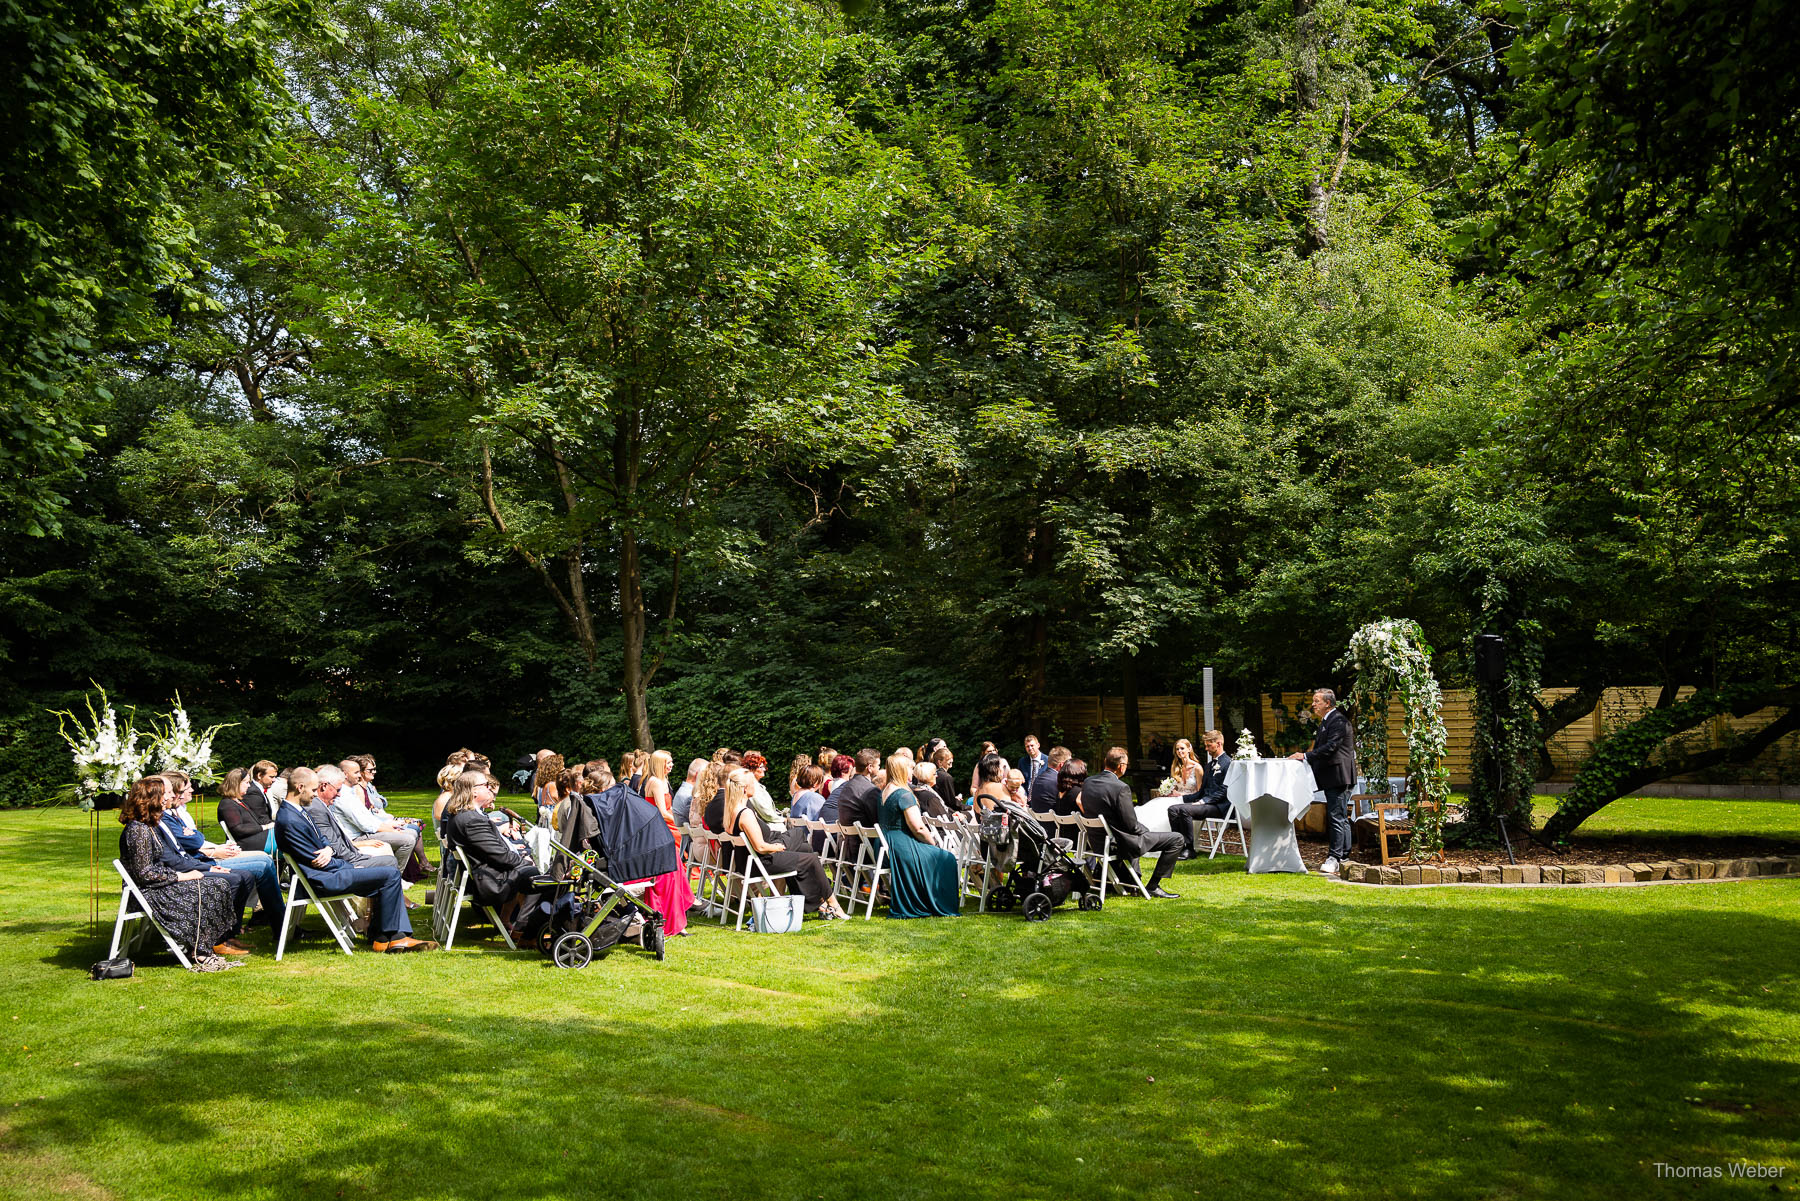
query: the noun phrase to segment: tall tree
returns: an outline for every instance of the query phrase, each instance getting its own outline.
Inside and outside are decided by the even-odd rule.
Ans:
[[[619,676],[632,740],[653,746],[647,696],[664,656],[650,635],[675,632],[683,572],[693,560],[729,562],[733,535],[717,521],[719,498],[768,445],[785,440],[824,443],[837,433],[877,445],[890,438],[905,410],[898,393],[878,381],[891,352],[875,350],[869,324],[876,305],[929,256],[907,159],[854,130],[818,82],[836,19],[789,1],[530,5],[503,1],[418,23],[443,70],[424,87],[397,86],[381,74],[316,75],[309,90],[342,97],[335,124],[310,161],[340,194],[345,214],[315,266],[335,352],[327,366],[359,389],[376,445],[388,456],[453,476],[488,527],[481,544],[524,565],[553,599],[589,669]],[[622,636],[618,664],[601,662],[602,624],[610,610]]]

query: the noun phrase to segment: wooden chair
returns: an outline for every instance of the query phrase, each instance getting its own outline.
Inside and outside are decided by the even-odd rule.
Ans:
[[[1382,865],[1390,864],[1394,857],[1389,850],[1389,837],[1410,841],[1414,833],[1410,818],[1410,809],[1405,801],[1380,794],[1357,794],[1350,799],[1354,807],[1359,802],[1366,803],[1369,813],[1357,821],[1374,835]],[[1421,802],[1419,808],[1434,812],[1440,809],[1438,802]],[[1446,856],[1440,846],[1438,861],[1443,862]]]

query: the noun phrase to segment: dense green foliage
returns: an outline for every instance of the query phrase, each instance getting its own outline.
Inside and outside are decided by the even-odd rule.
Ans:
[[[325,5],[306,29],[174,5],[107,15],[182,29],[217,79],[155,124],[122,100],[99,127],[158,148],[137,192],[101,189],[122,217],[67,205],[32,235],[78,268],[9,329],[62,338],[54,404],[7,385],[34,425],[5,481],[20,521],[0,532],[0,796],[27,802],[63,779],[45,716],[93,678],[124,700],[159,705],[178,688],[232,759],[370,749],[406,775],[462,743],[506,757],[544,745],[606,755],[651,740],[689,754],[725,742],[772,752],[1022,733],[1053,693],[1194,692],[1204,664],[1229,694],[1329,683],[1350,632],[1381,614],[1417,620],[1448,686],[1465,682],[1472,634],[1502,632],[1520,653],[1482,717],[1496,732],[1475,803],[1522,818],[1540,747],[1609,684],[1741,688],[1769,703],[1767,735],[1793,715],[1800,452],[1792,426],[1791,154],[1793,79],[1767,4],[1388,0],[1263,5],[1244,0],[883,0],[843,11],[789,0],[539,4]],[[32,19],[42,77],[102,26],[58,7]],[[1697,762],[1664,749],[1586,779],[1581,796],[1603,803],[1619,782]],[[128,259],[98,234],[149,217],[162,240]],[[190,58],[130,86],[188,96]],[[20,126],[29,163],[58,137],[49,118]],[[118,302],[55,317],[97,279]],[[1724,767],[1767,744],[1754,733],[1705,764]],[[1535,685],[1578,688],[1568,704],[1536,706]]]

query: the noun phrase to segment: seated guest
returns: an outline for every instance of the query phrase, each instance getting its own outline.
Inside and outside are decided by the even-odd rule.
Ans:
[[[1137,880],[1135,861],[1144,854],[1155,852],[1160,856],[1147,888],[1149,896],[1166,899],[1178,899],[1178,895],[1163,888],[1162,883],[1173,871],[1184,845],[1181,836],[1170,831],[1147,831],[1137,819],[1132,794],[1122,775],[1129,767],[1129,756],[1122,747],[1111,747],[1106,753],[1104,771],[1085,780],[1082,791],[1081,807],[1088,816],[1102,818],[1111,832],[1117,868],[1126,879]]]
[[[997,808],[997,801],[1011,799],[1005,786],[1005,762],[996,754],[989,752],[979,761],[975,769],[971,803],[978,812]]]
[[[159,775],[136,780],[120,809],[119,819],[124,826],[120,838],[120,860],[158,921],[199,971],[219,971],[227,966],[224,956],[245,954],[243,949],[229,947],[226,942],[238,922],[229,875],[193,870],[176,871],[164,865],[161,854],[163,805],[168,783]]]
[[[914,765],[910,755],[895,754],[887,760],[888,782],[880,804],[879,821],[888,850],[890,918],[955,916],[959,913],[960,887],[956,856],[939,845],[937,837],[922,821],[918,802],[908,787]]]
[[[796,789],[789,812],[793,817],[810,821],[819,820],[826,800],[820,791],[825,779],[823,769],[809,762],[798,769],[795,779]]]
[[[929,818],[949,819],[950,811],[935,789],[937,773],[935,765],[928,760],[915,763],[910,789],[917,799],[919,807]]]
[[[659,749],[646,756],[644,771],[645,800],[656,807],[676,841],[677,868],[656,878],[642,899],[664,917],[664,935],[687,935],[687,910],[692,907],[694,899],[688,880],[687,866],[680,842],[680,832],[675,821],[668,778],[673,766],[673,759],[669,752]]]
[[[533,799],[540,811],[539,824],[547,824],[549,815],[563,798],[557,791],[556,786],[565,769],[564,757],[551,751],[540,751],[536,762],[532,788]]]
[[[378,792],[375,783],[377,765],[373,756],[365,753],[350,757],[360,765],[360,780],[370,807],[376,812],[387,813],[388,806],[386,798]]]
[[[832,883],[817,854],[810,850],[789,849],[772,837],[751,803],[756,781],[751,772],[739,765],[727,778],[724,798],[720,808],[722,816],[721,827],[724,832],[741,835],[748,845],[749,852],[762,860],[772,874],[795,873],[792,879],[806,899],[806,906],[828,919],[842,919],[847,916],[834,900]]]
[[[855,757],[855,772],[832,792],[823,811],[828,811],[835,805],[837,823],[841,826],[860,825],[873,828],[879,821],[880,789],[875,778],[880,766],[879,753],[872,748],[862,748]],[[840,852],[846,861],[853,861],[860,848],[860,838],[849,834],[842,841]]]
[[[436,782],[440,790],[432,805],[432,822],[434,831],[441,845],[443,841],[443,811],[449,799],[452,786],[463,770],[460,765],[447,764],[437,773]]]
[[[1208,730],[1203,740],[1207,760],[1198,771],[1199,786],[1193,791],[1181,796],[1178,802],[1169,806],[1168,813],[1171,829],[1182,836],[1186,848],[1182,857],[1186,859],[1195,857],[1197,853],[1194,840],[1194,821],[1227,817],[1232,809],[1226,794],[1226,777],[1233,759],[1225,753],[1223,734],[1217,730]]]
[[[1066,747],[1058,745],[1051,748],[1046,757],[1047,767],[1032,779],[1028,787],[1028,807],[1037,812],[1046,813],[1055,812],[1060,789],[1060,769],[1071,759],[1071,754]]]
[[[266,790],[269,798],[271,814],[278,812],[279,806],[285,797],[292,769],[282,769],[268,785]],[[269,853],[274,854],[274,850],[270,849]]]
[[[273,827],[273,810],[269,807],[266,789],[258,785],[252,774],[254,769],[234,768],[222,780],[217,811],[219,822],[239,847],[267,851]],[[269,776],[273,779],[273,765]]]
[[[856,759],[844,754],[836,754],[827,766],[829,777],[820,789],[821,796],[825,798],[827,815],[823,815],[823,820],[835,821],[836,810],[830,800],[836,790],[856,772]]]
[[[205,840],[187,807],[194,794],[190,777],[180,771],[162,772],[166,787],[162,827],[172,846],[194,862],[183,864],[181,870],[197,868],[202,864],[219,863],[228,871],[245,877],[245,890],[253,888],[263,909],[278,914],[283,903],[279,877],[273,858],[260,850],[245,850],[233,841],[220,845]]]
[[[315,769],[317,795],[333,810],[333,815],[347,838],[360,841],[378,841],[390,847],[396,863],[404,869],[412,860],[419,843],[418,831],[406,823],[373,812],[368,807],[359,784],[351,777],[361,769],[353,760],[345,760],[337,765],[324,765]]]
[[[755,781],[752,802],[767,829],[779,837],[785,834],[786,828],[785,819],[775,806],[773,800],[764,783],[767,773],[768,763],[766,757],[760,752],[753,750],[744,753],[741,760],[742,766],[751,771]]]
[[[1006,781],[1005,786],[1007,798],[1017,805],[1028,808],[1028,799],[1024,774],[1019,768],[1009,768],[1006,773]]]
[[[788,786],[788,794],[791,804],[802,788],[799,782],[799,776],[802,769],[813,764],[813,760],[810,754],[802,753],[794,755],[791,765]]]
[[[495,907],[516,939],[524,932],[514,925],[521,899],[530,892],[537,873],[532,860],[502,838],[487,810],[491,809],[498,794],[498,783],[490,774],[479,770],[463,772],[453,784],[444,814],[449,848],[460,851],[469,863],[471,892],[479,904]]]
[[[1072,758],[1065,762],[1058,772],[1058,794],[1054,806],[1054,813],[1059,816],[1071,816],[1079,813],[1082,789],[1088,777],[1087,767],[1084,760]]]
[[[283,802],[300,810],[314,826],[319,839],[332,848],[335,854],[353,866],[398,866],[393,862],[391,849],[384,843],[375,840],[353,842],[345,837],[329,803],[318,795],[318,780],[314,769],[301,767],[292,770],[288,795]],[[279,825],[280,810],[276,818]]]
[[[378,953],[397,953],[435,949],[436,942],[415,939],[405,911],[404,885],[398,868],[390,860],[378,866],[354,863],[340,851],[349,848],[327,808],[322,820],[300,807],[300,796],[309,796],[316,782],[316,772],[296,768],[290,781],[291,791],[276,816],[276,838],[279,851],[289,856],[320,895],[352,894],[372,899],[367,925],[372,949]],[[332,837],[328,841],[323,832],[328,829]],[[316,797],[309,804],[320,805]]]
[[[184,849],[176,842],[175,833],[179,826],[170,826],[170,812],[166,809],[157,828],[159,837],[158,850],[162,865],[175,873],[196,872],[227,877],[231,890],[233,923],[227,936],[216,950],[223,955],[247,954],[250,948],[241,941],[243,911],[262,880],[263,873],[246,868],[235,870],[226,864],[235,863],[235,858],[222,863]],[[278,930],[281,905],[279,882],[269,873],[272,885],[255,893],[262,901],[265,920]]]
[[[688,766],[684,782],[676,791],[671,802],[671,809],[678,825],[687,825],[693,822],[693,802],[697,785],[701,775],[708,766],[708,759],[694,758]]]
[[[931,758],[937,770],[935,789],[953,813],[967,812],[969,806],[953,771],[954,755],[948,746],[940,743],[932,753]]]

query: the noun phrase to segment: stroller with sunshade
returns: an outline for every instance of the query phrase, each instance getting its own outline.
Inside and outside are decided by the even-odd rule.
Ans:
[[[1032,811],[1010,800],[995,800],[996,809],[982,815],[982,835],[991,845],[1009,838],[1018,850],[1004,883],[989,892],[988,905],[1005,911],[1019,904],[1027,921],[1045,921],[1056,907],[1076,894],[1081,910],[1098,910],[1103,899],[1072,854],[1073,842],[1051,834]]]
[[[678,859],[674,838],[657,809],[623,782],[599,794],[573,796],[557,809],[559,828],[552,833],[553,871],[567,880],[550,900],[550,917],[537,936],[538,947],[557,967],[579,969],[606,955],[629,934],[634,923],[641,923],[641,946],[660,960],[665,959],[664,918],[642,898],[656,877],[677,870]]]

